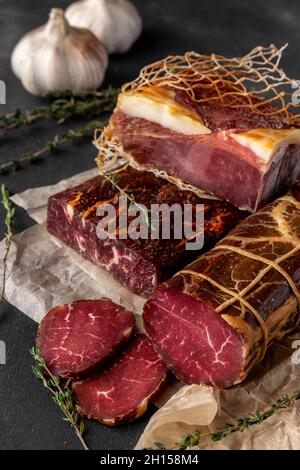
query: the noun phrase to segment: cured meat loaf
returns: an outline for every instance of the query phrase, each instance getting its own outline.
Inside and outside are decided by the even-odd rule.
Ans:
[[[142,415],[147,409],[149,404],[160,391],[166,380],[167,369],[163,363],[158,357],[150,342],[143,334],[133,338],[121,355],[104,370],[91,377],[79,382],[75,382],[72,387],[77,401],[80,414],[87,417],[101,422],[107,425],[112,426],[132,421]]]
[[[147,120],[128,115],[119,106],[111,118],[111,130],[112,134],[137,164],[144,168],[159,170],[184,181],[196,187],[226,199],[235,205],[253,212],[290,187],[300,176],[300,130],[286,129],[272,130],[272,121],[264,124],[270,128],[253,129],[240,132],[224,130],[213,130],[208,134],[187,135],[183,132],[177,132]],[[225,123],[227,111],[223,109]]]
[[[66,378],[84,375],[98,367],[118,350],[122,344],[130,338],[135,323],[134,314],[115,304],[110,299],[101,299],[99,300],[83,300],[55,307],[46,315],[39,326],[36,344],[50,371],[54,374]]]
[[[64,191],[49,198],[48,206],[47,229],[52,234],[86,258],[109,271],[120,283],[139,295],[146,297],[153,293],[159,282],[163,281],[197,256],[197,251],[190,251],[185,249],[185,239],[174,239],[171,232],[171,239],[133,239],[129,237],[122,239],[112,239],[100,240],[97,235],[97,225],[101,219],[97,215],[97,210],[101,205],[112,204],[118,211],[118,198],[121,194],[118,188],[128,193],[137,204],[144,204],[148,209],[152,203],[159,204],[165,203],[170,206],[175,203],[183,207],[184,204],[204,204],[204,247],[199,253],[208,249],[212,246],[244,217],[246,213],[239,210],[224,201],[201,198],[188,191],[179,191],[176,186],[160,178],[156,178],[152,173],[138,171],[129,167],[115,174],[113,182],[103,181],[103,177],[99,176],[85,182],[78,186]],[[119,218],[116,222],[118,228]]]
[[[213,56],[209,57],[187,52],[184,56],[172,56],[144,68],[136,80],[124,86],[106,132],[107,138],[136,167],[158,171],[226,199],[236,206],[253,212],[289,189],[300,176],[300,129],[287,111],[288,106],[281,102],[279,108],[269,103],[279,101],[279,89],[272,88],[272,77],[276,68],[275,61],[281,56],[274,47],[270,58],[264,57],[260,63],[256,49],[251,63],[251,54],[238,60]],[[111,143],[99,146],[99,161],[101,165],[105,147],[111,149]],[[253,77],[252,91],[247,92],[244,84]],[[272,95],[269,99],[262,100],[264,87],[267,95]],[[254,86],[260,88],[260,92],[254,93]],[[285,93],[280,94],[283,101]],[[291,105],[291,97],[287,97]]]
[[[243,221],[226,237],[217,244],[215,248],[192,263],[166,283],[160,286],[145,306],[144,315],[144,324],[146,332],[152,341],[160,356],[176,375],[186,383],[204,383],[224,388],[243,381],[254,365],[261,361],[270,343],[281,338],[294,330],[299,323],[300,289],[300,183],[297,183],[290,192]]]

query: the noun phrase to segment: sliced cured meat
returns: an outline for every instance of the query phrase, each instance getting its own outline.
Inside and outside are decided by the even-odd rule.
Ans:
[[[145,329],[160,356],[179,379],[188,384],[201,383],[224,388],[233,384],[239,374],[242,367],[242,341],[238,333],[217,314],[208,304],[170,287],[161,286],[146,305],[144,315],[144,323]]]
[[[158,357],[151,344],[150,340],[143,335],[140,335],[132,339],[120,356],[118,357],[104,370],[91,377],[79,382],[74,382],[72,387],[77,401],[80,414],[89,418],[94,419],[110,426],[114,426],[126,422],[132,421],[140,416],[146,411],[149,404],[160,391],[166,380],[166,375],[167,371],[166,367]]]
[[[114,184],[108,181],[104,184],[101,176],[89,180],[74,188],[68,189],[49,198],[48,206],[47,229],[60,240],[86,258],[110,272],[116,280],[136,294],[147,297],[153,292],[159,283],[165,280],[198,255],[212,246],[244,217],[246,213],[237,209],[224,201],[201,198],[188,191],[181,191],[174,185],[160,178],[156,178],[152,173],[139,171],[130,168],[126,168],[116,174]],[[181,239],[175,239],[172,221],[170,239],[152,239],[149,233],[148,239],[134,239],[128,236],[123,239],[119,238],[119,217],[116,217],[117,238],[101,240],[97,235],[97,226],[101,219],[97,214],[97,208],[104,206],[109,203],[118,210],[120,192],[118,187],[130,193],[130,197],[139,205],[143,204],[149,209],[152,204],[168,204],[169,207],[176,203],[182,207],[186,204],[192,204],[195,209],[197,204],[204,204],[204,246],[199,250],[186,250],[186,241],[184,232]]]
[[[143,317],[145,329],[160,356],[179,378],[188,383],[204,383],[219,387],[225,388],[242,381],[253,368],[264,356],[268,346],[274,341],[279,340],[299,326],[300,313],[300,182],[290,192],[246,219],[235,228],[208,253],[200,257],[166,283],[161,285],[146,304]]]
[[[126,114],[120,104],[110,119],[110,131],[112,136],[141,168],[159,170],[201,189],[226,199],[236,206],[253,212],[290,187],[300,176],[300,129],[273,129],[274,122],[265,120],[264,124],[268,128],[257,128],[244,131],[230,130],[214,130],[209,129],[204,132],[194,129],[191,134],[180,125],[176,126],[177,131],[163,126],[159,118],[154,122],[144,118],[137,117],[133,114]],[[226,116],[226,108],[221,113]]]
[[[130,338],[134,325],[134,314],[115,304],[110,299],[101,299],[99,300],[83,300],[55,307],[46,315],[39,326],[36,344],[50,371],[54,374],[65,378],[81,376],[98,367],[118,350],[121,344]]]

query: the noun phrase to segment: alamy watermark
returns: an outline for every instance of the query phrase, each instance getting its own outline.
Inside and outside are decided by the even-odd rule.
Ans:
[[[97,216],[101,218],[97,226],[96,231],[98,238],[102,240],[109,239],[125,239],[130,238],[134,240],[142,239],[163,240],[185,240],[185,250],[200,250],[204,244],[204,204],[185,204],[181,205],[177,203],[170,205],[165,203],[159,204],[151,204],[150,208],[143,204],[130,202],[126,196],[119,196],[117,204],[106,204],[102,205],[97,208]]]
[[[292,349],[296,349],[296,351],[294,351],[291,357],[291,362],[295,365],[296,365],[300,364],[300,340],[294,340],[292,343]]]
[[[6,104],[6,85],[4,81],[2,80],[0,80],[0,104]]]
[[[0,340],[0,365],[5,365],[6,363],[6,345],[4,341]]]
[[[292,88],[295,89],[297,89],[293,92],[292,97],[292,102],[295,106],[296,105],[300,104],[300,80],[295,80],[292,85]]]

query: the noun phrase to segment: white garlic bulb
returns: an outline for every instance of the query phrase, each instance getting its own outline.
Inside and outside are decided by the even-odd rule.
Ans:
[[[92,31],[104,44],[109,54],[114,53],[122,53],[127,52],[140,35],[142,30],[142,20],[135,6],[127,0],[81,0],[69,6],[66,11],[66,17],[73,26],[85,27]]]
[[[97,89],[103,81],[108,63],[108,57],[105,48],[92,32],[85,29],[71,27],[66,18],[62,9],[52,9],[48,23],[25,35],[17,44],[12,54],[11,63],[13,71],[22,82],[27,91],[36,95],[43,95],[52,91],[69,89],[75,91]]]

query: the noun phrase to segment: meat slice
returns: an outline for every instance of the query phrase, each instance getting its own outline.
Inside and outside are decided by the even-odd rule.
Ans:
[[[237,331],[224,321],[220,315],[213,310],[208,304],[170,287],[161,286],[146,305],[144,313],[144,324],[146,332],[153,343],[159,355],[180,380],[188,384],[205,384],[225,388],[233,384],[241,371],[243,364],[243,347],[242,340]]]
[[[48,204],[47,228],[50,233],[83,256],[99,266],[103,267],[118,281],[133,292],[144,297],[151,295],[159,283],[165,280],[198,255],[212,246],[241,220],[245,217],[246,213],[223,201],[200,197],[189,191],[181,191],[174,185],[160,178],[156,178],[152,173],[135,170],[131,168],[126,168],[116,174],[114,183],[105,180],[100,176],[87,181],[76,187],[69,189],[50,197]],[[97,226],[101,219],[97,214],[97,208],[103,207],[108,203],[115,207],[117,214],[120,192],[118,188],[128,191],[131,198],[139,205],[143,204],[149,210],[152,204],[166,204],[170,207],[174,204],[179,204],[182,209],[185,204],[191,204],[195,210],[197,204],[204,204],[204,247],[197,250],[186,250],[186,240],[183,233],[183,239],[175,239],[171,220],[171,234],[170,239],[152,239],[150,233],[147,239],[135,239],[128,237],[122,240],[119,236],[119,217],[116,215],[117,238],[101,240],[97,235]]]
[[[263,358],[269,345],[295,330],[300,320],[300,184],[298,182],[289,193],[247,218],[234,229],[209,252],[199,258],[177,274],[166,283],[161,285],[146,304],[143,317],[145,329],[160,356],[174,373],[186,383],[205,383],[218,387],[225,388],[244,380],[248,374]]]
[[[39,326],[36,344],[50,371],[54,374],[65,378],[81,376],[86,374],[99,366],[116,352],[122,344],[130,338],[135,322],[133,314],[108,299],[82,300],[55,307],[46,315]]]
[[[144,335],[139,335],[131,340],[124,351],[104,370],[91,377],[79,382],[74,382],[72,388],[78,403],[78,410],[81,415],[101,422],[107,425],[112,426],[135,420],[145,412],[149,404],[159,392],[166,381],[167,368],[158,357],[149,339]]]

